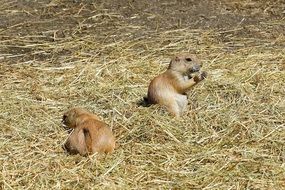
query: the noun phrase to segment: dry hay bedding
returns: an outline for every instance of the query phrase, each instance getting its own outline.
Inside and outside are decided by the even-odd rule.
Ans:
[[[285,135],[284,128],[285,114],[284,85],[285,81],[284,60],[284,35],[277,35],[275,30],[283,22],[265,22],[258,26],[250,25],[246,28],[238,27],[232,30],[219,30],[180,28],[173,30],[146,30],[140,25],[123,22],[120,15],[112,12],[95,15],[91,19],[97,20],[92,24],[103,25],[111,21],[117,26],[117,31],[111,30],[105,34],[111,38],[100,37],[95,33],[79,33],[86,27],[93,27],[88,25],[74,29],[72,34],[58,37],[53,31],[32,36],[27,34],[20,35],[8,34],[10,29],[1,29],[2,49],[4,53],[0,57],[0,83],[1,87],[0,120],[2,124],[0,139],[0,164],[2,168],[0,185],[4,189],[34,189],[45,188],[69,189],[90,188],[99,189],[108,188],[113,189],[184,188],[211,189],[284,189],[284,145]],[[137,106],[137,102],[145,95],[149,80],[165,69],[169,61],[168,57],[182,51],[189,51],[194,49],[204,63],[204,70],[209,71],[209,78],[189,92],[189,108],[182,118],[176,119],[167,114],[164,109],[157,106],[146,108]],[[63,152],[61,146],[67,135],[60,123],[62,114],[68,107],[81,106],[99,114],[111,127],[116,135],[119,146],[113,155],[104,156],[96,155],[87,157],[69,156]],[[237,34],[245,30],[259,35],[250,37]],[[276,34],[269,38],[260,38],[270,33]],[[263,27],[266,32],[258,32],[257,27]],[[141,31],[140,36],[128,37]]]

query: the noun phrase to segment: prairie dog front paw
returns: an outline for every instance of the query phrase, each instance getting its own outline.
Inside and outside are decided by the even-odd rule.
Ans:
[[[207,79],[208,74],[206,73],[208,72],[202,71],[200,75],[201,80],[205,79],[206,77]]]
[[[203,80],[207,77],[207,73],[204,71],[203,71],[197,75],[196,74],[193,78],[196,83],[197,83]]]

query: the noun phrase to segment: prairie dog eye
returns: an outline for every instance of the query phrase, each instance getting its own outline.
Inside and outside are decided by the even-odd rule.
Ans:
[[[188,62],[191,62],[193,60],[190,58],[186,58],[184,59]]]

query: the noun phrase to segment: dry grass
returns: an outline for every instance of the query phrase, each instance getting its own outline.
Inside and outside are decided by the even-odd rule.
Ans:
[[[11,18],[10,23],[5,27],[0,28],[0,99],[0,121],[1,125],[0,142],[0,164],[2,168],[0,178],[0,188],[5,189],[189,189],[285,189],[285,56],[284,17],[264,20],[260,22],[232,28],[191,28],[182,26],[175,29],[153,29],[142,24],[129,22],[116,10],[97,8],[89,15],[84,15],[84,4],[80,4],[73,9],[69,8],[53,11],[61,1],[56,1],[41,8],[55,17],[35,19],[37,15],[32,8],[15,7],[15,2],[4,1],[1,6],[0,18]],[[189,108],[182,118],[176,119],[167,114],[164,109],[157,106],[147,108],[137,106],[137,102],[146,94],[147,86],[151,79],[166,68],[169,56],[184,51],[193,51],[204,61],[204,68],[209,74],[209,78],[189,92]],[[116,135],[119,146],[113,155],[84,157],[67,155],[61,147],[67,135],[60,123],[63,112],[73,106],[84,107],[96,113],[110,125]],[[255,10],[259,16],[278,9],[273,5],[266,10],[262,9],[263,4],[251,2],[250,6],[257,6]],[[65,23],[64,27],[60,28],[60,23],[71,16],[81,19],[82,23]],[[27,22],[14,23],[14,19],[21,19],[21,14],[34,16]],[[236,2],[227,6],[236,6],[242,10],[247,5]],[[50,22],[58,24],[60,29],[54,27]],[[68,28],[69,24],[76,26]]]

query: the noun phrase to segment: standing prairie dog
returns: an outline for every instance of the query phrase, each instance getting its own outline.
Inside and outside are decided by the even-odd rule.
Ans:
[[[76,154],[78,153],[83,156],[97,152],[100,153],[113,153],[115,146],[115,138],[112,133],[111,129],[107,125],[107,124],[99,120],[99,117],[82,109],[78,108],[73,108],[66,112],[63,116],[63,124],[68,128],[73,129],[69,136],[64,145],[65,150],[72,154]]]
[[[143,99],[149,104],[157,104],[162,105],[166,107],[168,111],[174,115],[179,117],[185,109],[188,102],[187,97],[185,94],[189,89],[201,81],[207,76],[206,72],[198,73],[202,65],[195,55],[187,54],[182,54],[172,58],[168,68],[165,72],[159,75],[152,80],[149,86],[147,96]]]

